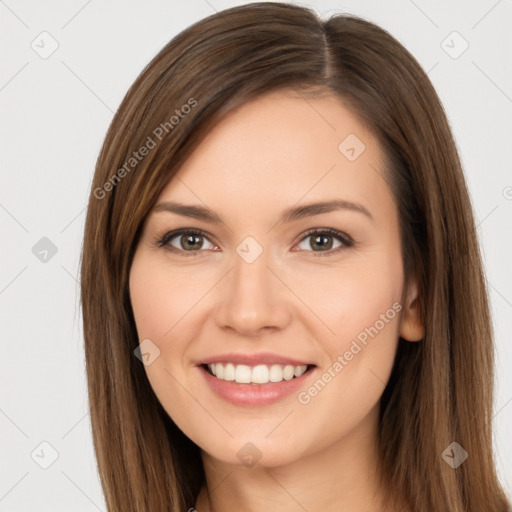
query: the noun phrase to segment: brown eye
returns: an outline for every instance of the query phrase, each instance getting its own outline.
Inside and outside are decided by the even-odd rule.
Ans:
[[[195,249],[201,249],[203,242],[203,236],[192,234],[187,235],[181,235],[178,240],[184,250]]]
[[[349,236],[332,229],[322,230],[316,229],[318,230],[311,231],[305,236],[301,240],[297,247],[301,250],[312,252],[336,252],[344,247],[350,247],[353,243]]]
[[[198,232],[189,230],[182,230],[180,231],[175,231],[168,233],[158,242],[158,246],[167,248],[168,250],[187,252],[199,252],[203,249],[210,249],[215,247],[202,232]]]
[[[333,244],[333,236],[321,234],[319,235],[310,236],[311,240],[310,245],[312,249],[324,250],[328,250],[332,248]]]

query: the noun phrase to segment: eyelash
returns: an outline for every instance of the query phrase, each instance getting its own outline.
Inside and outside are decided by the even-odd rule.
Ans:
[[[304,233],[298,243],[300,243],[305,239],[314,234],[325,235],[332,236],[343,244],[339,247],[325,251],[305,251],[314,253],[314,257],[320,257],[333,255],[344,249],[351,247],[355,245],[355,241],[350,237],[344,233],[331,228],[314,228]],[[185,234],[191,234],[203,237],[212,243],[207,235],[204,231],[192,228],[183,228],[177,230],[171,231],[158,238],[154,243],[155,246],[168,250],[174,253],[179,253],[186,257],[191,256],[195,256],[204,251],[203,249],[192,251],[184,251],[170,245],[170,241],[179,236]]]

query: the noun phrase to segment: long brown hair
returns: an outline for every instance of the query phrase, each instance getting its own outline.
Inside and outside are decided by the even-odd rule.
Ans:
[[[160,192],[221,116],[258,95],[277,89],[292,89],[303,94],[333,93],[370,128],[381,144],[387,159],[385,173],[399,209],[405,280],[415,275],[419,281],[425,336],[418,344],[400,340],[394,370],[381,400],[379,464],[384,482],[401,491],[414,511],[503,512],[507,509],[506,498],[496,476],[491,445],[491,423],[493,380],[493,345],[487,294],[471,205],[454,141],[443,108],[428,78],[414,58],[388,32],[361,18],[339,14],[323,22],[311,9],[272,2],[251,4],[227,9],[194,24],[171,40],[141,73],[124,98],[110,126],[97,162],[87,213],[81,271],[81,284],[87,375],[93,440],[108,511],[185,511],[192,507],[205,480],[199,450],[174,424],[159,403],[134,352],[139,343],[129,297],[128,275],[143,223]],[[455,441],[469,453],[468,459],[455,470],[441,455]]]

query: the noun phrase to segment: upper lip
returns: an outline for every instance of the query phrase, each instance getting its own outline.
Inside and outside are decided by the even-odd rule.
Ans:
[[[305,361],[291,358],[281,355],[266,352],[264,353],[245,354],[229,353],[212,356],[201,360],[198,364],[199,365],[218,363],[223,363],[242,364],[250,366],[254,366],[258,364],[263,364],[270,365],[275,364],[299,366],[312,364]]]

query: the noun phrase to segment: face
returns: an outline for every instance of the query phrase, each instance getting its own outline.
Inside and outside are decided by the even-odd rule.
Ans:
[[[213,459],[238,465],[253,460],[268,466],[283,465],[345,443],[356,432],[369,432],[376,424],[379,400],[390,374],[400,335],[412,340],[421,336],[411,326],[409,304],[403,304],[404,282],[398,212],[390,189],[383,176],[383,155],[376,140],[337,98],[329,96],[305,99],[288,92],[273,92],[243,105],[218,123],[162,192],[145,224],[130,272],[130,293],[139,339],[150,354],[145,367],[150,384],[165,410],[183,432]]]

